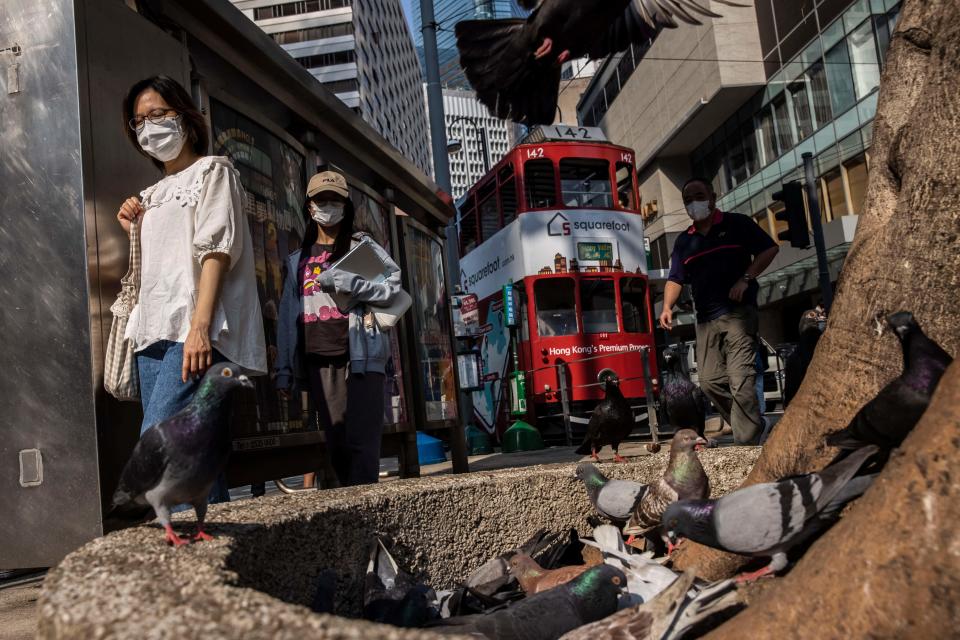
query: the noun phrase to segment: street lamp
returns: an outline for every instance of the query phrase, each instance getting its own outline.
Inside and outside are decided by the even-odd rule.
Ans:
[[[490,170],[490,162],[486,129],[481,125],[477,119],[469,116],[459,115],[454,118],[448,123],[451,128],[457,123],[461,121],[472,125],[477,134],[477,139],[481,148],[484,162],[484,174]],[[451,139],[447,145],[448,154],[452,154],[459,153],[463,148],[463,142],[458,139]]]

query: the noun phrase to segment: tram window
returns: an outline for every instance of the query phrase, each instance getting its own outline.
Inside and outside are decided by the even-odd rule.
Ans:
[[[534,287],[538,332],[541,337],[563,336],[576,334],[578,330],[577,324],[575,298],[575,284],[571,278],[549,278],[536,281]]]
[[[563,202],[566,207],[577,208],[613,208],[608,160],[601,160],[574,158],[569,158],[560,160],[560,170],[562,197]]]
[[[612,279],[584,278],[581,282],[581,299],[584,334],[618,333],[615,294],[615,287]]]
[[[504,227],[517,217],[517,191],[513,168],[512,166],[507,166],[499,173],[500,187],[500,200],[503,223]]]
[[[500,228],[500,219],[496,196],[496,181],[491,181],[479,190],[477,197],[480,202],[479,208],[480,224],[480,240],[481,242],[493,236]]]
[[[646,311],[646,282],[639,278],[623,278],[620,282],[623,324],[625,333],[649,333],[648,319]]]
[[[463,210],[461,214],[460,225],[460,239],[461,255],[464,255],[476,247],[478,243],[477,220],[476,212],[472,202],[471,202],[468,209]]]
[[[621,208],[632,210],[638,209],[634,196],[635,192],[633,177],[633,169],[632,165],[622,162],[617,164],[617,171],[616,175],[617,183],[618,201]]]
[[[556,203],[555,175],[552,161],[548,159],[538,159],[525,162],[524,171],[525,193],[528,207],[532,209],[555,207]]]

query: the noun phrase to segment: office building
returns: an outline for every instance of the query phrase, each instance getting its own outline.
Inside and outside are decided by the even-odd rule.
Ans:
[[[233,4],[259,26],[349,107],[353,109],[406,157],[427,174],[432,175],[428,152],[429,138],[421,86],[422,82],[420,67],[406,20],[399,0],[304,0],[281,2],[274,0],[232,0]]]
[[[703,26],[662,30],[654,39],[603,60],[577,108],[583,125],[600,125],[612,141],[635,148],[646,225],[654,269],[667,269],[674,238],[689,226],[679,190],[688,177],[699,174],[714,183],[720,209],[749,215],[775,238],[786,225],[775,219],[779,204],[772,198],[783,182],[802,179],[802,153],[813,153],[832,279],[837,277],[850,243],[865,196],[878,88],[883,59],[901,6],[899,0],[823,0],[800,3],[757,0],[754,7],[723,7],[724,17],[706,21]],[[783,245],[779,256],[760,280],[761,332],[770,341],[795,338],[799,313],[819,299],[814,249],[802,250]]]

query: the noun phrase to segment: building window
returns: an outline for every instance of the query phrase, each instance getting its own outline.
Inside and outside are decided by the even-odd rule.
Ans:
[[[352,5],[352,0],[301,0],[297,1],[281,3],[269,6],[254,9],[254,20],[261,20],[296,15],[313,12],[338,8],[348,7]]]
[[[554,167],[552,161],[548,159],[537,159],[526,162],[524,168],[524,176],[525,194],[528,208],[534,209],[543,208],[548,208],[556,206],[556,191]]]
[[[623,278],[620,282],[621,301],[623,321],[623,331],[629,333],[645,333],[649,332],[648,315],[646,309],[646,282],[639,278]]]
[[[323,83],[324,88],[334,93],[343,93],[359,91],[359,84],[356,78],[341,80]]]
[[[356,54],[354,50],[345,50],[336,52],[295,58],[296,61],[306,68],[310,69],[319,68],[336,65],[354,63],[356,60]]]
[[[609,169],[609,162],[604,160],[583,159],[577,158],[568,158],[560,160],[560,174],[563,206],[575,208],[613,208]]]
[[[852,213],[859,215],[862,211],[863,204],[865,199],[868,180],[868,169],[865,155],[852,159],[844,163],[843,167],[846,174],[846,179],[849,192],[849,199],[853,209]]]
[[[832,110],[834,114],[842,114],[855,104],[856,98],[846,41],[842,41],[828,51],[825,57],[827,78],[831,99]]]
[[[817,129],[832,120],[833,118],[827,81],[823,63],[819,60],[807,70],[806,75],[810,89],[813,106],[813,113],[815,120],[814,128]]]
[[[835,219],[850,213],[849,209],[847,205],[846,196],[841,170],[837,168],[825,174],[822,179],[826,186],[826,196],[825,200],[828,202],[831,214],[831,218]]]
[[[880,78],[880,72],[875,39],[871,21],[866,21],[849,35],[847,40],[849,48],[856,94],[858,100],[863,98],[879,86]]]
[[[618,333],[615,294],[615,288],[613,280],[608,278],[586,278],[581,280],[581,299],[584,334]]]
[[[575,284],[572,278],[548,278],[535,281],[534,288],[538,333],[542,337],[546,337],[572,335],[578,333],[575,299]]]
[[[279,44],[292,44],[301,42],[317,40],[354,34],[354,26],[352,22],[347,22],[343,23],[307,28],[281,32],[270,34],[273,39]]]

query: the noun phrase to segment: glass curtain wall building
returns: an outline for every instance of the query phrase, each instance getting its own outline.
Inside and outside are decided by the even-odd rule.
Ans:
[[[817,32],[801,51],[782,61],[774,55],[784,49],[771,42],[772,50],[765,59],[768,72],[774,70],[764,91],[750,101],[690,154],[693,173],[711,179],[718,194],[720,208],[752,215],[763,228],[774,236],[786,225],[775,220],[772,194],[780,189],[780,183],[802,178],[802,153],[810,152],[815,156],[823,221],[860,213],[865,194],[873,120],[876,110],[881,67],[900,8],[900,0],[859,0]],[[799,24],[801,29],[809,21],[821,18],[818,12]],[[758,1],[758,13],[767,0]]]
[[[454,31],[456,23],[463,20],[482,19],[499,19],[523,17],[529,12],[521,9],[515,0],[434,0],[435,19],[438,24],[437,33],[441,86],[445,88],[458,89],[471,89],[460,67],[455,35]],[[414,0],[413,5],[414,40],[419,57],[423,68],[423,48],[422,25],[419,0]]]

